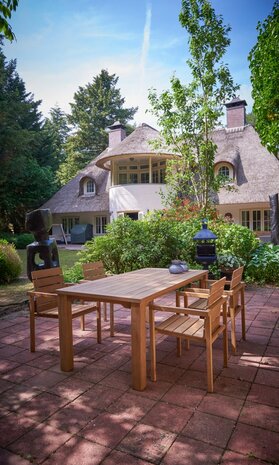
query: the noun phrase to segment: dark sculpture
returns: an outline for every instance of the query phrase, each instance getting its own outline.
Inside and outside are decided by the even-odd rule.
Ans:
[[[31,272],[36,270],[59,267],[59,258],[57,245],[55,239],[50,239],[48,234],[52,224],[52,216],[49,209],[38,209],[26,214],[26,229],[33,233],[35,238],[35,241],[27,246],[27,275],[31,282],[32,279]],[[40,263],[36,262],[37,255],[42,262]]]
[[[271,240],[274,245],[279,245],[279,210],[278,193],[271,196],[269,196],[270,201],[271,213]]]

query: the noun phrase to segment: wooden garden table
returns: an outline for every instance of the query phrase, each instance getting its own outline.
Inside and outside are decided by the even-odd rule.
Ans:
[[[60,349],[60,362],[61,370],[67,372],[73,370],[73,340],[71,310],[71,302],[78,298],[88,301],[94,301],[114,303],[123,303],[131,309],[131,335],[132,357],[132,387],[137,390],[145,390],[146,384],[146,306],[155,299],[192,282],[199,280],[201,287],[205,287],[205,281],[207,277],[207,270],[192,270],[179,274],[171,274],[166,268],[146,268],[130,272],[111,276],[111,277],[75,285],[57,290],[59,297],[59,327]]]

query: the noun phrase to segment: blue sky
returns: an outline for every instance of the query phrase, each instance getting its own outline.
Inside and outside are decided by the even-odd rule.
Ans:
[[[18,41],[11,42],[5,41],[4,52],[8,59],[16,58],[18,72],[25,82],[28,91],[34,93],[34,98],[42,100],[41,110],[46,117],[49,109],[57,104],[66,112],[70,111],[70,103],[79,86],[84,86],[104,69],[119,76],[118,86],[126,100],[126,106],[140,106],[135,118],[136,123],[146,122],[156,127],[156,122],[151,114],[145,112],[148,107],[148,89],[153,87],[160,91],[169,87],[170,77],[175,73],[185,83],[191,79],[186,63],[188,53],[187,36],[178,19],[182,0],[20,0],[18,8],[10,21]],[[257,39],[256,25],[272,11],[273,0],[211,0],[216,12],[223,15],[224,22],[233,28],[230,34],[231,44],[224,60],[229,66],[235,82],[241,85],[240,96],[246,99],[250,112],[252,103],[251,94],[250,75],[247,56]]]

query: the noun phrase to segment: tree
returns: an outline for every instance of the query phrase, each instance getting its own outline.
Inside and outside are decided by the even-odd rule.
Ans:
[[[25,211],[37,208],[55,192],[56,186],[51,171],[42,158],[42,153],[48,152],[43,135],[41,120],[41,115],[38,109],[41,101],[34,101],[32,94],[26,92],[25,85],[16,70],[16,60],[7,61],[0,48],[0,115],[1,119],[0,132],[0,207],[1,227],[6,227],[10,223],[14,224],[16,231],[24,228]]]
[[[0,1],[0,33],[3,33],[5,38],[9,39],[11,41],[15,39],[15,36],[7,20],[11,18],[11,15],[12,11],[15,11],[18,5],[19,0],[4,0]]]
[[[66,114],[57,105],[50,109],[50,117],[46,119],[43,126],[43,130],[45,139],[50,146],[48,164],[52,169],[56,177],[59,168],[61,164],[65,161],[66,155],[66,143],[69,136],[70,130],[68,123],[68,119]]]
[[[250,62],[252,89],[252,96],[254,100],[253,110],[256,120],[256,129],[264,146],[279,159],[279,90],[278,86],[279,78],[279,46],[279,0],[275,0],[272,12],[263,22],[259,22],[257,26],[258,34],[257,42],[251,51],[248,57]]]
[[[254,113],[252,112],[246,114],[246,121],[249,125],[250,124],[255,127],[256,123],[256,118]]]
[[[171,90],[164,91],[159,97],[154,89],[150,91],[149,96],[153,114],[157,117],[164,143],[177,155],[174,160],[168,163],[166,182],[168,187],[167,203],[172,204],[176,198],[189,198],[196,202],[206,212],[209,206],[211,191],[218,191],[223,181],[220,177],[214,177],[214,159],[217,148],[212,139],[212,133],[223,111],[223,103],[233,95],[237,88],[234,84],[227,65],[220,62],[230,42],[228,35],[230,27],[223,25],[222,17],[217,15],[208,0],[183,0],[179,20],[189,35],[188,41],[191,58],[187,61],[193,77],[192,82],[184,86],[176,76],[171,78]]]
[[[108,146],[108,136],[106,129],[116,121],[120,121],[123,124],[132,119],[138,108],[123,108],[125,101],[116,87],[119,78],[114,74],[110,75],[107,70],[102,70],[100,74],[93,78],[92,83],[88,83],[85,87],[79,87],[79,89],[74,95],[74,103],[71,104],[71,115],[69,115],[69,121],[73,128],[74,134],[71,140],[71,150],[69,155],[71,159],[71,170],[67,175],[67,168],[68,158],[62,168],[64,180],[68,180],[79,170],[101,153]]]

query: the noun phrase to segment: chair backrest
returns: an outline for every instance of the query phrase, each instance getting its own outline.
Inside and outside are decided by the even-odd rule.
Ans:
[[[224,277],[217,281],[212,284],[210,288],[210,292],[207,303],[208,307],[206,308],[210,311],[211,321],[211,325],[212,333],[214,333],[216,329],[218,329],[220,325],[220,320],[221,308],[223,303],[224,285],[225,287],[226,278]]]
[[[82,265],[84,277],[85,279],[92,280],[100,279],[106,277],[104,266],[101,260],[97,262],[85,263]]]
[[[42,292],[51,293],[64,286],[64,280],[62,270],[59,266],[54,268],[46,269],[31,272],[32,281],[34,286],[34,290],[38,292]],[[36,311],[38,312],[52,308],[57,306],[57,299],[54,295],[53,297],[36,297]]]
[[[230,290],[232,290],[238,286],[241,282],[242,277],[244,268],[244,266],[242,266],[233,271],[232,277],[230,283]]]

